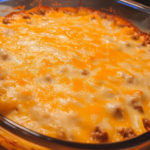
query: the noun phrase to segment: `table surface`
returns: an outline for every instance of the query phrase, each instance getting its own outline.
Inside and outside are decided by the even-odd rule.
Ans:
[[[145,5],[150,6],[150,0],[133,0],[136,1]]]

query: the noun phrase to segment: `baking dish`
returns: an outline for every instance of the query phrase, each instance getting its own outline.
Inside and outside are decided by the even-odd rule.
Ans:
[[[5,129],[7,131],[9,131],[13,133],[17,136],[19,136],[31,142],[37,144],[50,148],[57,149],[113,149],[129,149],[129,147],[134,147],[138,145],[141,145],[138,148],[142,147],[148,144],[149,134],[150,133],[145,133],[145,134],[135,138],[131,140],[126,141],[117,143],[97,144],[87,144],[73,143],[50,138],[40,135],[36,133],[23,128],[15,124],[2,116],[1,117],[1,127]],[[106,10],[111,6],[112,6],[112,9],[116,9],[118,11],[114,12],[127,19],[132,21],[139,27],[145,27],[141,29],[148,32],[149,27],[148,26],[149,9],[141,5],[137,5],[136,3],[131,3],[131,1],[106,1],[108,2],[107,7],[105,2],[103,1],[97,1],[95,0],[92,6],[91,1],[82,1],[82,6],[97,8],[96,9],[102,8]],[[8,139],[9,138],[4,138],[4,140],[16,148],[17,146],[18,148],[19,149],[28,149],[28,146],[27,147],[23,146],[21,146],[21,141],[20,139],[16,139],[13,136],[12,140]],[[72,6],[77,7],[79,2],[75,1],[71,1],[73,2],[65,1],[63,4],[63,1],[57,1],[57,5],[62,4],[63,8],[65,6]],[[56,5],[56,0],[55,3],[51,2],[48,2],[51,4],[47,4],[49,3],[45,1],[44,0],[43,5]],[[13,5],[17,4],[11,1],[12,5],[15,4]],[[5,137],[7,137],[9,133],[6,133]],[[24,5],[22,1],[22,4],[20,3],[19,5]],[[33,145],[31,143],[28,145]],[[30,6],[26,7],[29,8],[29,7]],[[100,7],[97,6],[99,5]],[[133,19],[136,18],[138,19]],[[25,145],[27,144],[22,144]],[[36,149],[38,148],[33,148]]]

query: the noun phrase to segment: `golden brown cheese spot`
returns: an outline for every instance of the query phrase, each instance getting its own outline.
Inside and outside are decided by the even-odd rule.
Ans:
[[[61,128],[59,132],[58,130],[58,138],[62,139],[63,140],[67,140],[67,136],[64,130],[64,129]]]
[[[96,19],[94,15],[93,17],[92,15],[91,20],[95,20]]]
[[[52,78],[50,74],[46,74],[45,76],[45,80],[48,82],[49,82],[53,79]]]
[[[134,81],[135,80],[133,75],[128,75],[130,76],[126,76],[126,79],[127,83],[133,83]]]
[[[2,80],[6,79],[7,75],[6,70],[0,67],[0,80]]]
[[[39,15],[45,15],[46,11],[43,9],[39,9],[36,13]]]
[[[126,26],[124,24],[120,24],[119,23],[118,27],[122,28]]]

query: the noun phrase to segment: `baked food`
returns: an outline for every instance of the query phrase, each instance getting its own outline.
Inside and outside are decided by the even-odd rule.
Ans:
[[[131,23],[117,16],[108,15],[99,11],[81,7],[77,9],[73,8],[53,8],[40,6],[31,10],[12,13],[5,17],[0,17],[0,40],[0,80],[1,84],[0,89],[0,112],[5,116],[19,124],[42,134],[49,136],[72,141],[81,142],[94,143],[115,142],[134,137],[147,131],[150,129],[149,112],[150,107],[149,103],[150,93],[149,95],[150,85],[149,74],[150,38],[149,34],[143,33]]]

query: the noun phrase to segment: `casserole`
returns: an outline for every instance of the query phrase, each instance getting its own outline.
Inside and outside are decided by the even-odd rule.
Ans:
[[[92,145],[88,144],[88,148],[86,148],[85,149],[89,149],[89,148],[92,149],[96,148],[100,149],[99,145],[100,146],[101,146],[101,149],[103,149],[107,148],[108,150],[108,146],[112,146],[116,149],[117,148],[119,148],[119,144],[120,143],[114,143],[108,144],[109,143],[105,144],[100,144],[102,145],[98,144],[100,145],[96,144],[98,145]],[[78,148],[80,147],[80,149],[84,149],[84,148],[84,144],[75,143],[77,144],[73,145]],[[8,123],[9,120],[8,120],[2,116],[1,115],[2,118],[0,119],[4,119],[3,122],[4,123]],[[135,140],[140,139],[138,137],[133,139],[134,140],[129,140],[132,141],[132,145],[135,146],[134,144]],[[143,136],[139,136],[142,138],[141,144],[142,143],[144,139]],[[36,139],[35,137],[34,139],[30,139],[30,142]],[[51,147],[54,148],[56,147],[53,147],[53,144],[51,144]],[[42,141],[42,140],[38,141],[37,141],[39,145],[40,143],[38,142]],[[118,146],[118,147],[115,147],[115,144],[117,144]],[[120,146],[124,145],[123,144],[123,142],[122,142]],[[17,143],[11,143],[15,145]],[[124,141],[125,143],[129,141]],[[64,144],[68,142],[63,142]],[[52,139],[51,137],[51,139],[49,138],[51,141]],[[34,133],[33,133],[31,134],[36,134]],[[24,134],[24,139],[25,137],[25,136]],[[41,144],[42,144],[45,142],[41,143]],[[7,127],[6,125],[5,128]],[[29,136],[28,139],[29,141]],[[139,141],[138,143],[140,144]],[[62,146],[61,149],[63,148]],[[143,30],[145,30],[144,28]],[[25,133],[25,131],[23,132]],[[137,144],[137,141],[136,142]],[[49,143],[50,145],[50,142]],[[129,144],[128,145],[129,147]]]

